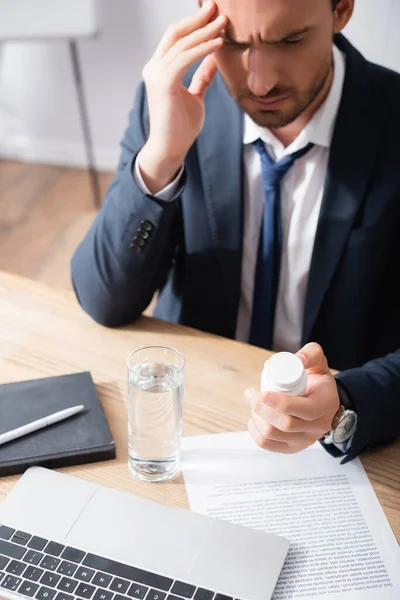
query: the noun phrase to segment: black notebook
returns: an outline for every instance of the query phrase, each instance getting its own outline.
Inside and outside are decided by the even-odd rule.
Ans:
[[[39,430],[0,446],[0,476],[21,473],[31,466],[38,465],[50,468],[55,468],[116,458],[115,444],[93,381],[89,372],[0,385],[0,434],[4,433],[64,409],[83,404],[86,407],[84,411],[70,418]]]

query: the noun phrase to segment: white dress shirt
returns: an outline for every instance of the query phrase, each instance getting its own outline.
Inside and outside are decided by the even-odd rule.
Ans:
[[[271,157],[278,161],[312,143],[316,146],[303,157],[297,160],[282,180],[281,188],[282,240],[282,259],[274,327],[273,350],[296,352],[300,349],[308,279],[315,237],[325,185],[331,144],[342,94],[345,75],[345,55],[333,46],[334,76],[327,98],[294,142],[286,148],[270,131],[255,124],[248,115],[244,115],[244,176],[245,180],[243,249],[241,289],[236,335],[237,340],[248,342],[250,335],[257,255],[264,209],[264,197],[260,156],[251,144],[261,137]],[[182,170],[173,182],[155,197],[166,201],[173,200],[179,187]],[[134,179],[143,193],[150,194],[140,174],[138,160],[134,167]]]

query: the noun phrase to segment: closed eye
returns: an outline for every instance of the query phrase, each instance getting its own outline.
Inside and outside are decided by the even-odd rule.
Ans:
[[[224,41],[224,45],[227,46],[234,48],[239,49],[245,50],[251,47],[251,44],[237,42],[228,38],[221,36]],[[300,39],[284,40],[281,41],[276,43],[286,46],[297,45],[304,41],[305,38],[298,38]]]
[[[305,38],[299,38],[301,39],[289,40],[285,40],[283,43],[286,45],[295,45],[300,43],[305,40],[303,39]]]

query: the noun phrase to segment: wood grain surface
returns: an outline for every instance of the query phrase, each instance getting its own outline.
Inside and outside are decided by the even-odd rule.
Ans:
[[[95,323],[83,312],[71,292],[53,290],[42,284],[21,277],[0,272],[0,383],[85,371],[91,372],[117,445],[117,460],[66,468],[64,472],[165,503],[178,506],[189,507],[181,474],[171,482],[160,484],[150,484],[139,481],[130,474],[127,464],[126,359],[131,350],[148,345],[166,345],[179,349],[187,359],[185,378],[183,435],[190,435],[245,430],[248,418],[248,409],[242,397],[245,387],[259,385],[259,376],[268,353],[257,348],[187,328],[144,317],[131,326],[114,330],[105,328]],[[362,456],[363,463],[395,534],[400,542],[400,441],[391,446]],[[19,477],[0,478],[0,502],[12,488]]]

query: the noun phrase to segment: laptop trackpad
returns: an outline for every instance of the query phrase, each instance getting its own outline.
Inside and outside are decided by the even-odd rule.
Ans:
[[[191,512],[179,510],[133,496],[129,494],[105,488],[99,488],[92,498],[68,535],[67,540],[70,545],[84,548],[94,553],[128,563],[143,569],[180,578],[187,577],[199,551],[207,537],[207,529],[202,518],[200,522]],[[213,526],[210,520],[208,527]]]
[[[199,586],[236,597],[264,600],[271,597],[288,550],[288,542],[281,538],[177,508],[163,505],[105,488],[99,488],[91,499],[67,538],[69,545],[84,548],[93,553]]]

